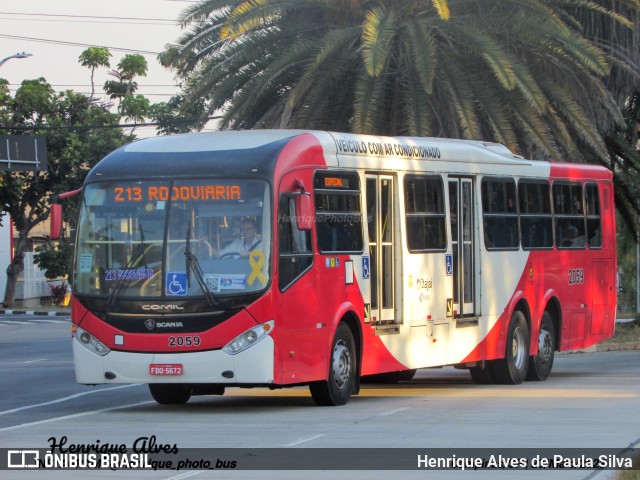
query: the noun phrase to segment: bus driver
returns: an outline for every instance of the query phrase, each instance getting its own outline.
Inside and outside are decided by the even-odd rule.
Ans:
[[[242,220],[239,225],[240,237],[223,248],[219,250],[213,250],[212,254],[213,258],[220,258],[226,256],[234,258],[248,258],[251,252],[260,246],[261,242],[261,238],[257,233],[257,225],[255,220],[247,218]]]

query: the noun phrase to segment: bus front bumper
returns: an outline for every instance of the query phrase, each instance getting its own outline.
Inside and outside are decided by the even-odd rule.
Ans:
[[[191,383],[224,384],[231,386],[235,384],[252,385],[263,385],[273,383],[274,371],[274,343],[272,337],[268,336],[241,353],[230,355],[220,350],[195,352],[167,353],[146,353],[111,351],[102,357],[85,348],[76,338],[72,339],[76,379],[79,384],[131,383]],[[164,370],[174,372],[176,367],[181,366],[182,374],[151,375],[151,365],[156,366],[173,366]]]

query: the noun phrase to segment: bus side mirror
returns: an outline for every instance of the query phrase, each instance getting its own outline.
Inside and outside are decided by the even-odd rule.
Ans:
[[[62,211],[62,206],[59,202],[64,199],[81,193],[81,189],[74,190],[65,192],[52,196],[52,203],[50,207],[50,213],[49,217],[50,223],[50,240],[59,240],[61,236],[62,218],[63,220]]]
[[[50,205],[50,213],[49,217],[50,221],[50,236],[49,234],[51,240],[59,240],[61,235],[62,219],[62,205],[58,203],[55,203]]]
[[[296,220],[298,229],[303,230],[311,230],[313,222],[313,212],[311,204],[311,199],[309,194],[303,192],[296,197]]]

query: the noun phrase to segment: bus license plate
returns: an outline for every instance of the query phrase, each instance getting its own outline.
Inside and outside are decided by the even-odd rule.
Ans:
[[[174,376],[183,374],[183,364],[150,364],[150,375],[161,376]]]

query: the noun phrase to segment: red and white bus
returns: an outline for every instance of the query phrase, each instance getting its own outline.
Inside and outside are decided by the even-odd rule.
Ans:
[[[226,387],[286,387],[309,384],[313,400],[322,405],[341,405],[359,391],[361,379],[409,380],[418,368],[452,365],[469,369],[475,382],[518,384],[526,379],[543,380],[551,373],[555,351],[586,348],[613,335],[615,320],[616,244],[612,174],[599,166],[525,160],[495,143],[432,138],[384,137],[314,131],[266,130],[166,136],[137,141],[112,152],[90,171],[83,187],[73,277],[73,348],[77,381],[82,384],[145,383],[159,403],[184,403],[194,394],[223,394]],[[256,231],[250,246],[239,243],[253,226]]]

